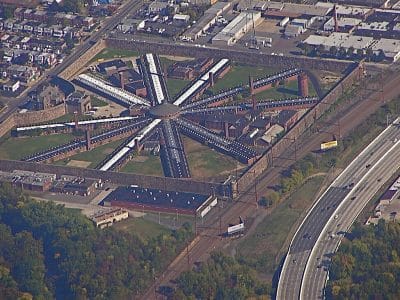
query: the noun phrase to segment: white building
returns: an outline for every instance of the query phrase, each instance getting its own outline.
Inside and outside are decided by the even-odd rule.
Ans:
[[[384,54],[386,59],[391,60],[389,61],[396,62],[400,57],[400,40],[382,38],[381,39],[375,42],[371,47],[371,48],[374,52],[375,55],[379,55],[381,50]]]
[[[343,32],[347,32],[352,31],[353,28],[361,23],[361,20],[356,18],[355,18],[342,17],[337,20],[339,30]],[[324,31],[334,31],[335,29],[335,22],[333,17],[332,16],[324,25]]]
[[[245,11],[247,12],[242,12],[235,18],[219,33],[212,39],[212,43],[216,45],[223,45],[221,46],[227,45],[229,46],[234,44],[241,38],[251,29],[253,28],[253,21],[255,27],[262,22],[261,12],[253,11]]]

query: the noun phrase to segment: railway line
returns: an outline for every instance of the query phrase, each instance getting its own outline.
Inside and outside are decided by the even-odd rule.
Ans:
[[[337,130],[337,123],[341,123],[341,133],[344,137],[363,121],[368,116],[375,112],[377,108],[383,104],[381,99],[393,99],[399,95],[400,89],[400,75],[392,77],[384,83],[382,91],[372,91],[359,101],[347,109],[340,109],[335,115],[335,120],[329,119],[328,123],[318,132],[310,136],[302,137],[296,141],[296,145],[292,145],[287,148],[281,157],[274,158],[274,165],[258,179],[254,181],[254,185],[247,190],[239,190],[240,195],[233,206],[220,212],[220,218],[212,222],[205,228],[198,231],[198,238],[194,244],[190,247],[186,254],[174,261],[170,266],[155,282],[140,299],[153,299],[160,296],[158,293],[163,293],[157,288],[168,285],[182,272],[192,268],[194,262],[205,261],[209,256],[211,252],[226,247],[226,241],[220,238],[220,227],[224,228],[230,224],[237,221],[238,216],[242,216],[245,219],[253,216],[257,213],[255,201],[256,196],[252,191],[256,185],[258,195],[264,194],[270,186],[276,184],[281,172],[286,169],[292,164],[296,157],[298,159],[319,148],[321,142],[325,141],[331,137],[331,133]],[[364,85],[361,89],[365,89]]]

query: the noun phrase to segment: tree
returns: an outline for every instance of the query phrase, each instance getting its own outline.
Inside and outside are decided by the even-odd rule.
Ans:
[[[373,50],[371,48],[367,48],[366,51],[366,56],[368,61],[369,61],[373,60],[374,54]]]
[[[331,56],[336,57],[336,56],[338,52],[338,51],[337,47],[333,46],[331,46],[329,50],[329,52]]]
[[[318,56],[319,54],[319,56],[323,54],[325,52],[325,48],[324,45],[320,44],[320,46],[319,44],[316,50]]]
[[[351,56],[352,58],[355,52],[355,50],[353,46],[352,46],[348,48],[347,52],[347,56],[351,58]]]

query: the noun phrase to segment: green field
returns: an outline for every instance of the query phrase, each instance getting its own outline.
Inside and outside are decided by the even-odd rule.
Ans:
[[[178,79],[171,78],[167,78],[166,81],[167,87],[169,94],[170,98],[172,99],[185,87],[189,84],[189,81]]]
[[[224,177],[229,173],[235,171],[236,167],[241,168],[244,166],[238,162],[234,159],[228,156],[222,154],[208,147],[186,137],[183,137],[184,146],[192,177],[200,179],[209,178],[215,178],[219,176]]]
[[[128,162],[121,170],[121,172],[124,172],[140,174],[158,176],[163,176],[163,171],[161,163],[160,158],[159,156],[150,155],[146,155],[143,162],[135,161],[133,160]]]
[[[301,215],[313,202],[317,194],[324,179],[324,176],[318,176],[310,179],[291,196],[276,207],[272,214],[266,216],[262,222],[257,226],[254,232],[244,238],[240,243],[237,250],[240,257],[249,265],[256,268],[260,272],[272,277],[280,260],[281,250],[292,228]]]
[[[29,137],[22,137],[16,138],[10,137],[1,140],[0,145],[0,157],[3,159],[11,159],[18,160],[33,153],[42,151],[55,146],[63,144],[76,138],[71,134],[58,134],[56,135],[52,135]]]
[[[140,55],[139,52],[132,50],[126,50],[111,48],[105,48],[92,59],[91,62],[94,62],[100,60],[106,60],[116,58],[132,57],[136,57]]]
[[[156,237],[161,234],[166,234],[171,232],[167,228],[154,222],[141,218],[136,218],[130,217],[130,218],[121,222],[116,223],[113,227],[118,230],[122,230],[134,233],[139,236],[143,240],[148,240],[152,238]]]
[[[255,79],[277,72],[279,70],[273,68],[252,66],[248,65],[234,64],[229,72],[222,78],[217,80],[214,86],[210,90],[215,93],[219,91],[219,90],[231,88],[240,85],[244,84],[248,84],[250,74]]]
[[[260,100],[271,99],[279,99],[292,98],[299,97],[298,90],[298,85],[296,80],[294,80],[282,85],[280,85],[276,87],[256,94],[256,99]],[[311,82],[309,80],[308,84],[309,90],[309,96],[315,96],[316,94],[315,90]]]
[[[54,163],[60,165],[64,165],[68,163],[69,161],[74,160],[81,161],[90,162],[90,164],[87,168],[93,168],[95,167],[123,142],[124,142],[124,139],[116,141],[106,144],[102,145],[92,150],[79,153],[68,158],[67,159],[56,162]]]
[[[109,105],[107,102],[97,97],[92,97],[91,99],[91,103],[92,107],[101,107]]]

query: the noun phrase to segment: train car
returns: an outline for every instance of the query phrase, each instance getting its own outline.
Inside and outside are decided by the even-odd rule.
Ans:
[[[226,234],[229,237],[239,237],[244,235],[245,228],[245,224],[241,217],[239,217],[240,222],[238,223],[240,224],[232,225],[228,226],[228,228]]]

